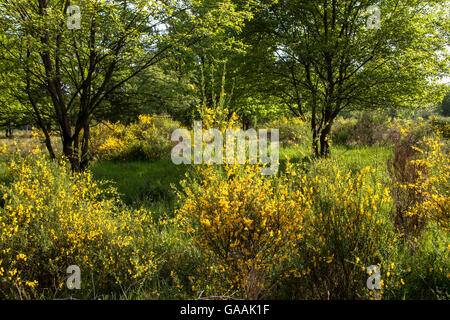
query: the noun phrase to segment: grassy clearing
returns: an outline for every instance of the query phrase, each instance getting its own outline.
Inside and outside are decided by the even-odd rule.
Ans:
[[[127,162],[109,161],[104,161],[94,164],[91,169],[95,179],[111,181],[120,194],[123,201],[127,204],[134,207],[143,207],[149,209],[154,213],[173,212],[175,201],[175,194],[172,185],[176,187],[179,181],[184,177],[187,167],[182,165],[178,166],[173,164],[170,159],[165,159],[154,162],[142,161]]]
[[[388,186],[391,182],[388,175],[387,164],[388,159],[392,156],[392,148],[375,146],[355,148],[350,149],[340,146],[335,146],[333,151],[332,158],[337,160],[344,167],[341,169],[349,170],[353,172],[357,172],[369,166],[376,171],[371,174],[373,183],[380,182],[383,186]]]
[[[339,145],[335,145],[332,150],[331,158],[339,162],[343,167],[343,169],[348,169],[354,172],[360,171],[361,170],[368,166],[375,169],[378,174],[377,177],[382,181],[386,180],[387,166],[387,161],[392,154],[392,148],[381,146],[367,146],[356,148],[349,148]],[[282,170],[285,166],[285,162],[289,159],[290,162],[299,164],[306,169],[314,161],[309,151],[308,146],[302,145],[300,146],[295,146],[285,147],[280,149],[280,165]]]
[[[176,199],[173,187],[178,187],[189,167],[185,165],[174,165],[170,159],[164,159],[153,162],[145,161],[130,161],[126,162],[116,161],[101,161],[92,166],[91,170],[95,179],[110,181],[117,189],[125,203],[136,208],[143,207],[150,210],[157,216],[163,213],[171,215],[174,210]],[[356,172],[368,166],[377,170],[373,175],[373,180],[386,182],[387,169],[386,163],[391,153],[390,148],[377,146],[356,148],[351,149],[341,146],[334,146],[332,157],[341,163],[344,169],[349,169]],[[287,160],[307,168],[312,160],[306,145],[300,145],[280,148],[280,171],[284,170]],[[2,170],[2,166],[0,166],[0,177]]]
[[[268,276],[276,280],[278,276],[289,271],[301,272],[315,269],[318,262],[320,266],[316,275],[302,274],[302,278],[288,276],[278,284],[276,291],[268,292],[268,298],[285,299],[323,298],[322,293],[305,293],[311,282],[324,292],[319,286],[334,287],[341,273],[336,270],[337,266],[331,262],[339,250],[344,260],[353,268],[355,282],[365,298],[367,276],[364,267],[379,262],[383,264],[382,276],[389,288],[385,293],[385,298],[406,299],[416,298],[443,299],[448,298],[448,234],[431,224],[420,239],[390,241],[386,237],[393,234],[393,226],[391,222],[392,203],[380,205],[375,201],[385,196],[381,193],[386,187],[391,188],[395,182],[388,173],[387,160],[393,156],[393,148],[382,146],[377,143],[371,146],[350,146],[333,144],[330,162],[314,159],[311,155],[309,142],[301,139],[298,145],[290,144],[280,147],[280,178],[285,173],[288,160],[301,169],[287,180],[295,186],[293,190],[299,190],[306,185],[319,187],[316,191],[305,191],[314,207],[310,216],[320,220],[309,220],[306,230],[311,230],[309,235],[304,232],[304,247],[299,246],[297,251],[289,251],[289,257],[279,264],[270,259],[271,268]],[[206,263],[204,248],[195,243],[193,229],[189,231],[176,214],[177,209],[183,209],[185,201],[178,202],[174,187],[183,191],[180,182],[187,172],[192,178],[197,178],[195,170],[196,166],[174,165],[169,157],[158,161],[125,161],[103,160],[93,163],[90,169],[96,181],[108,181],[107,185],[114,185],[125,205],[121,210],[147,209],[155,220],[151,221],[152,234],[147,232],[137,236],[135,241],[148,240],[142,244],[145,252],[153,251],[156,268],[153,273],[125,292],[106,289],[93,298],[110,299],[191,299],[203,294],[216,294],[225,290],[223,281],[207,272],[227,264],[216,262]],[[221,182],[224,186],[215,189],[201,184],[200,195],[217,196],[223,190],[233,190],[229,207],[218,204],[224,199],[220,197],[204,202],[209,205],[211,216],[210,223],[216,223],[214,219],[217,209],[234,207],[234,195],[244,196],[253,190],[256,198],[269,192],[254,189],[248,181],[236,184],[243,187],[240,192],[230,185],[239,175],[212,180],[211,185]],[[363,169],[366,173],[364,183],[365,197],[358,186],[351,194],[342,183],[342,174],[350,173],[348,179],[356,182]],[[359,244],[361,234],[364,230],[375,233],[363,241],[373,241],[380,260],[376,260],[367,250],[369,244],[352,251],[354,241]],[[8,158],[4,157],[0,162],[0,183],[9,185]],[[365,202],[367,211],[374,213],[367,223],[359,221],[355,208]],[[337,285],[332,296],[343,298],[353,297],[352,290],[340,292],[343,287]],[[188,216],[187,212],[198,212],[201,217],[206,208],[197,204],[180,216]],[[321,276],[333,274],[335,278],[328,284]],[[338,225],[330,224],[330,211],[334,213]],[[379,230],[369,222],[375,220],[384,226]],[[13,139],[20,144],[29,142],[27,137]],[[219,239],[220,233],[213,229],[211,239]],[[194,204],[201,197],[192,194],[191,200]],[[248,206],[259,202],[244,199]],[[245,218],[252,207],[246,207],[243,213]],[[275,183],[277,191],[281,189],[283,183]],[[337,199],[346,199],[339,208]],[[305,175],[306,180],[300,181],[298,175]],[[316,250],[308,251],[311,245],[316,245]],[[281,200],[277,208],[287,204]],[[292,201],[293,204],[300,206],[301,201]],[[224,211],[222,215],[226,221],[228,213]],[[218,281],[212,286],[211,277]],[[189,185],[199,187],[193,180]],[[251,181],[259,179],[258,173]],[[373,199],[375,206],[368,205]],[[54,193],[48,197],[59,197]],[[268,203],[276,197],[269,197]],[[354,228],[352,234],[347,228]],[[250,247],[243,243],[242,248]],[[314,251],[321,249],[321,254]],[[250,194],[249,199],[255,198]],[[343,228],[338,226],[342,222]]]

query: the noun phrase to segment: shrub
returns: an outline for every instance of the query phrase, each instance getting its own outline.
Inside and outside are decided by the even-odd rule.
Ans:
[[[431,117],[430,119],[433,127],[435,131],[438,131],[442,133],[442,135],[445,139],[449,139],[450,137],[450,118],[440,117]]]
[[[396,119],[388,123],[383,115],[373,112],[364,112],[359,114],[356,118],[344,119],[340,119],[336,120],[333,126],[331,134],[331,139],[333,143],[348,146],[346,147],[383,145],[393,145],[402,136],[402,132],[408,131],[413,136],[419,138],[430,136],[438,128],[445,131],[445,123],[442,123],[433,118],[428,121],[424,121],[423,119],[411,121],[412,120],[402,120]]]
[[[96,160],[107,159],[115,159],[120,158],[121,155],[125,153],[126,147],[126,143],[124,139],[125,133],[125,126],[118,122],[113,124],[104,122],[106,123],[101,123],[91,128],[90,141],[89,139],[90,156]]]
[[[383,135],[386,130],[387,126],[386,119],[383,114],[378,113],[374,112],[363,112],[358,115],[357,121],[355,124],[354,133],[351,139],[351,143],[362,146],[371,146],[375,144],[383,141]]]
[[[414,237],[420,235],[428,221],[435,221],[446,231],[450,230],[449,218],[450,206],[448,178],[450,177],[448,150],[446,146],[436,134],[434,137],[424,138],[416,132],[407,132],[397,140],[394,146],[394,157],[388,161],[388,168],[393,180],[392,194],[396,205],[394,217],[396,227],[406,236]]]
[[[307,123],[299,118],[292,118],[282,117],[278,119],[268,123],[264,124],[264,127],[270,129],[279,129],[279,138],[280,146],[284,147],[299,144],[307,144],[309,147],[312,143],[312,139],[308,123]]]
[[[448,300],[450,297],[450,270],[448,262],[449,258],[450,244],[447,233],[437,228],[427,228],[423,236],[419,239],[413,239],[414,247],[402,240],[398,245],[398,266],[396,267],[397,279],[394,286],[386,294],[386,298],[393,299],[439,299]]]
[[[123,160],[149,160],[153,161],[165,158],[169,156],[171,150],[174,145],[170,138],[173,131],[181,127],[181,124],[166,116],[155,116],[140,115],[138,121],[126,126],[119,123],[113,124],[104,123],[93,128],[91,136],[91,156],[98,159]]]
[[[66,292],[64,279],[66,270],[69,265],[79,265],[82,273],[82,290],[76,293],[85,297],[114,292],[124,293],[121,289],[129,287],[152,275],[155,268],[155,259],[152,249],[153,228],[150,213],[142,210],[130,210],[123,206],[118,199],[114,190],[103,188],[101,183],[94,182],[90,173],[72,174],[67,165],[51,162],[40,155],[31,155],[26,158],[16,157],[10,164],[9,173],[12,177],[11,183],[0,187],[3,203],[0,209],[0,224],[2,229],[0,236],[0,295],[4,298],[31,298],[54,297]]]
[[[394,145],[394,153],[392,158],[388,160],[388,170],[393,181],[392,192],[392,196],[395,202],[395,212],[393,216],[395,226],[400,232],[409,236],[416,236],[421,232],[425,225],[424,221],[417,216],[412,216],[407,214],[411,207],[422,204],[424,198],[422,194],[417,192],[412,188],[406,188],[403,186],[413,185],[418,181],[420,174],[424,173],[425,167],[419,164],[412,162],[412,160],[417,159],[419,154],[417,147],[420,142],[420,136],[412,133],[407,134],[405,133],[396,139]]]
[[[332,128],[331,135],[331,139],[334,144],[345,145],[347,145],[350,141],[354,134],[354,130],[356,123],[357,119],[338,119],[340,120],[336,120]]]
[[[358,145],[356,146],[370,146],[383,141],[383,135],[387,128],[387,124],[383,115],[372,112],[363,112],[358,115],[356,119],[341,119],[336,121],[331,132],[332,143],[350,146]]]
[[[194,241],[200,249],[204,263],[198,271],[207,273],[203,279],[199,279],[196,289],[217,295],[235,292],[239,295],[249,299],[263,298],[277,280],[273,275],[277,265],[284,261],[293,247],[302,227],[301,221],[307,207],[300,193],[290,193],[288,177],[262,177],[257,166],[249,166],[242,168],[227,165],[223,171],[215,167],[199,166],[197,180],[183,181],[183,189],[179,194],[182,205],[178,212],[179,216],[185,219],[184,230],[193,235]]]
[[[412,190],[417,194],[422,195],[422,203],[413,202],[408,208],[407,215],[413,217],[417,216],[421,219],[434,222],[446,232],[450,232],[450,188],[449,184],[450,172],[450,163],[448,151],[448,147],[437,135],[429,138],[424,138],[420,147],[415,148],[421,155],[418,159],[410,161],[412,165],[419,169],[418,177],[413,184],[403,184],[402,187],[406,190]]]
[[[382,213],[388,212],[392,202],[388,190],[383,188],[380,184],[373,185],[369,176],[372,170],[368,167],[354,175],[350,172],[343,172],[338,168],[337,164],[327,160],[322,160],[313,166],[310,172],[298,181],[298,187],[303,195],[313,206],[304,219],[304,230],[301,239],[297,241],[295,256],[292,261],[293,275],[298,281],[291,279],[287,281],[296,284],[289,294],[291,298],[336,299],[358,299],[371,297],[374,293],[366,288],[367,275],[366,268],[371,265],[378,265],[381,269],[383,276],[382,291],[391,284],[384,275],[386,271],[389,257],[389,245],[395,240],[389,220]]]

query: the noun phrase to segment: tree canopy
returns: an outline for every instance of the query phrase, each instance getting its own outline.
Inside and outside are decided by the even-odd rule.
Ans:
[[[447,49],[450,29],[448,1],[432,0],[394,0],[384,1],[362,0],[250,0],[123,0],[119,1],[81,0],[1,0],[0,5],[0,70],[3,81],[0,87],[0,126],[15,126],[31,122],[42,129],[50,156],[55,157],[49,131],[55,126],[62,137],[63,151],[75,171],[87,168],[90,127],[94,122],[103,120],[131,122],[139,113],[167,113],[188,125],[196,106],[203,103],[215,108],[223,92],[228,109],[238,113],[245,128],[253,116],[272,116],[277,113],[295,115],[310,121],[315,156],[326,156],[329,152],[328,136],[334,121],[344,110],[391,109],[438,104],[449,87],[438,81],[449,76],[449,58]]]
[[[260,11],[247,29],[247,33],[255,59],[248,63],[262,63],[261,69],[267,81],[261,82],[263,86],[272,88],[271,93],[281,98],[295,115],[310,119],[316,155],[326,155],[329,150],[327,138],[334,120],[343,110],[371,108],[396,108],[417,106],[435,103],[442,97],[444,86],[437,82],[443,74],[449,74],[449,56],[445,54],[445,47],[449,39],[449,28],[448,9],[442,1],[354,1],[350,0],[312,1],[280,0]],[[374,19],[378,19],[376,27],[370,26]]]
[[[54,156],[39,98],[34,93],[44,90],[52,105],[51,118],[55,119],[60,129],[64,153],[69,159],[74,170],[86,168],[88,161],[87,156],[90,122],[93,115],[113,92],[124,88],[128,82],[145,70],[174,55],[176,51],[184,50],[203,40],[223,38],[222,34],[242,26],[244,20],[249,18],[249,9],[253,3],[235,4],[230,1],[159,1],[137,0],[108,1],[90,0],[78,1],[75,12],[69,0],[57,0],[1,1],[0,12],[2,19],[2,34],[1,45],[5,63],[12,65],[6,79],[17,84],[16,92],[25,92],[36,116],[37,123],[44,132],[50,154]],[[228,38],[224,45],[232,45],[233,41]],[[72,15],[80,11],[80,16]]]

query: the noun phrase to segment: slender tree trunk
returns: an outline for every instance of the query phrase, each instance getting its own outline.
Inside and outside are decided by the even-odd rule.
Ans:
[[[312,133],[312,145],[314,156],[317,157],[319,156],[318,134],[317,122],[316,113],[316,104],[315,99],[314,99],[312,107],[311,125]]]
[[[330,132],[330,128],[332,127],[328,125],[321,131],[320,136],[320,156],[323,157],[328,157],[330,154],[330,148],[328,140],[328,135]]]
[[[84,125],[83,132],[83,138],[81,150],[80,169],[81,170],[83,171],[87,169],[89,164],[89,146],[90,130],[89,121],[86,121]]]
[[[72,171],[76,172],[80,172],[80,167],[77,152],[74,152],[74,148],[73,144],[75,139],[74,139],[70,137],[64,137],[64,135],[62,140],[63,148],[63,153],[66,158],[67,158],[71,165]]]
[[[333,120],[333,114],[332,110],[333,110],[331,105],[327,105],[325,109],[325,111],[323,121],[324,126],[321,130],[320,135],[320,156],[323,157],[328,157],[330,153],[330,146],[328,140],[328,136],[331,131],[331,128]]]
[[[318,138],[317,129],[314,127],[313,126],[312,133],[313,138],[312,145],[314,157],[318,157],[319,155],[319,147]]]
[[[54,150],[52,145],[50,136],[48,131],[44,129],[43,131],[45,139],[44,138],[44,142],[49,153],[51,159],[56,159],[56,154],[55,156]]]

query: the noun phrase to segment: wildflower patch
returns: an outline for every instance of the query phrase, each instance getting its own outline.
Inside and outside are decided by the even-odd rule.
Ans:
[[[178,143],[172,150],[171,157],[174,164],[200,164],[204,163],[209,164],[224,164],[224,159],[227,164],[231,165],[236,163],[241,165],[246,163],[255,164],[259,163],[262,164],[260,171],[262,175],[275,175],[278,171],[279,163],[279,129],[270,129],[270,144],[268,141],[269,131],[265,129],[261,129],[257,132],[254,128],[244,131],[241,129],[226,129],[225,154],[224,153],[224,139],[223,134],[219,129],[213,128],[203,131],[202,121],[194,121],[193,146],[194,151],[192,157],[192,141],[191,133],[186,129],[178,129],[173,132],[171,140]],[[258,149],[259,151],[259,160],[258,157]],[[246,147],[248,144],[248,151]]]

